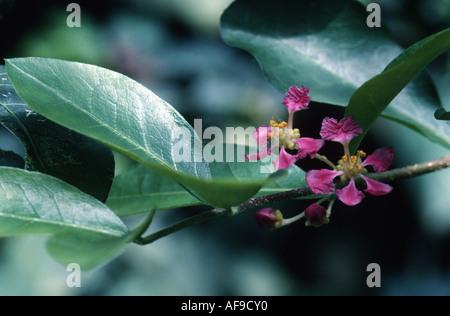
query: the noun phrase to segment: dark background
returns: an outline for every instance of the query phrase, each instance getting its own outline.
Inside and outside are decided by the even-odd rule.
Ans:
[[[394,183],[394,192],[384,197],[367,196],[360,205],[350,208],[337,201],[333,210],[331,223],[318,229],[304,226],[301,222],[271,233],[255,225],[251,211],[234,218],[223,218],[182,231],[144,247],[130,245],[123,255],[102,267],[82,274],[82,288],[74,289],[65,286],[66,268],[52,260],[45,252],[45,238],[31,237],[0,240],[0,295],[330,295],[450,295],[450,222],[449,171]],[[220,14],[230,0],[112,1],[78,1],[82,14],[82,28],[67,28],[66,23],[68,1],[28,1],[0,0],[0,57],[41,56],[91,63],[121,72],[142,83],[171,104],[192,123],[194,118],[203,118],[203,126],[257,126],[266,123],[272,116],[283,118],[285,114],[280,102],[284,96],[269,85],[253,58],[242,51],[226,46],[220,38],[218,26]],[[414,1],[378,1],[382,8],[382,22],[404,48],[417,41],[450,25],[450,2],[442,0],[418,0]],[[395,151],[394,167],[440,157],[448,152],[402,127],[381,119],[366,139],[363,149],[369,153],[381,146],[393,146]],[[321,121],[325,115],[341,117],[344,109],[314,103],[305,118],[296,116],[296,126],[301,126],[302,134],[317,137]],[[444,92],[450,83],[448,54],[432,64],[427,70]],[[154,224],[154,230],[201,211],[200,206],[186,209],[161,211]],[[382,286],[379,290],[366,287],[366,266],[372,262],[380,264],[382,273]],[[294,215],[308,206],[308,202],[296,201],[277,205],[286,216]],[[4,130],[0,139],[0,148],[24,152]],[[448,93],[443,92],[443,103],[449,106]],[[311,162],[303,162],[302,167],[311,167]]]

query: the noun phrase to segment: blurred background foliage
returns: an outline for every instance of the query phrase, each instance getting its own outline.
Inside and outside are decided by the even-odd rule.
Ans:
[[[44,237],[0,239],[0,295],[447,295],[450,291],[450,169],[441,172],[395,183],[393,193],[383,197],[368,196],[358,207],[347,207],[340,203],[335,204],[330,224],[318,229],[305,227],[299,222],[276,232],[269,232],[256,226],[251,211],[234,218],[224,218],[184,230],[147,246],[130,245],[120,257],[97,269],[82,273],[82,288],[68,288],[66,284],[67,270],[46,254]],[[192,123],[195,118],[203,118],[203,128],[210,126],[260,126],[273,117],[285,119],[285,109],[280,103],[283,97],[267,82],[254,59],[247,54],[224,44],[219,35],[219,17],[232,0],[121,0],[77,1],[81,7],[82,28],[68,28],[66,24],[68,1],[46,0],[38,1],[0,0],[1,58],[35,56],[59,58],[95,64],[123,73],[144,84],[175,107]],[[417,41],[450,25],[450,1],[446,0],[378,1],[382,9],[382,23],[405,48]],[[393,146],[395,151],[394,167],[444,156],[448,151],[412,132],[387,120],[379,119],[362,146],[368,153],[379,146]],[[295,118],[303,134],[317,138],[323,116],[343,116],[343,109],[321,104],[312,104],[309,111]],[[427,68],[438,86],[444,106],[450,111],[450,59],[447,53]],[[151,228],[155,230],[203,210],[202,206],[159,212]],[[382,288],[370,289],[366,287],[367,265],[373,262],[380,264],[382,271]],[[23,154],[23,148],[3,129],[0,135],[0,148]],[[287,217],[307,207],[307,200],[278,204]],[[127,222],[134,223],[140,218],[131,216]],[[310,167],[312,162],[306,161],[299,166]]]

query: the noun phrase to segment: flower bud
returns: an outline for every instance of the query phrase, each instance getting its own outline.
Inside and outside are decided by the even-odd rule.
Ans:
[[[259,226],[266,228],[275,229],[281,227],[283,219],[283,215],[282,214],[279,210],[275,210],[271,208],[265,208],[258,210],[255,214],[255,220]]]
[[[305,216],[306,220],[305,225],[308,226],[320,227],[323,224],[328,224],[329,222],[329,218],[327,217],[327,213],[325,208],[317,204],[311,204],[305,211]]]

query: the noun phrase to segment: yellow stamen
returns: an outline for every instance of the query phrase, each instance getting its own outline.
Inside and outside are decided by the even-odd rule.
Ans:
[[[357,162],[357,156],[351,156],[350,159],[351,163],[353,163],[353,164]]]
[[[359,164],[357,164],[357,168],[358,172],[361,172],[362,170],[362,166]]]
[[[270,126],[273,126],[274,127],[276,123],[274,120],[271,120],[270,122]]]
[[[346,155],[342,156],[342,161],[344,164],[347,163],[348,159],[348,157],[349,156]]]
[[[363,157],[363,158],[367,156],[367,155],[364,151],[360,150],[358,151],[358,155],[359,157]]]
[[[295,143],[293,142],[289,142],[288,147],[290,150],[294,150],[295,148]]]
[[[354,166],[350,166],[349,169],[350,173],[351,172],[354,170]]]
[[[272,138],[272,133],[270,131],[268,134],[268,138]]]

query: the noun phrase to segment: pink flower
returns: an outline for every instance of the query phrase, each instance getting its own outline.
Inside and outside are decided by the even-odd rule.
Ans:
[[[289,129],[286,122],[276,123],[274,120],[270,121],[270,126],[261,126],[257,128],[253,135],[259,145],[265,147],[259,152],[245,156],[246,159],[251,161],[260,160],[270,155],[275,147],[280,147],[279,157],[272,162],[276,170],[282,169],[286,169],[293,165],[297,160],[306,158],[309,154],[313,158],[324,144],[324,140],[320,139],[306,138],[308,137],[301,138],[300,133],[298,129]],[[272,138],[275,138],[275,144],[269,147],[269,143]],[[291,154],[286,151],[286,149],[298,152],[295,154]]]
[[[338,142],[344,145],[345,144],[350,142],[350,140],[362,133],[362,128],[358,126],[354,116],[350,116],[345,118],[338,122],[336,119],[327,117],[323,120],[321,129],[320,134],[323,139],[331,141]]]
[[[312,98],[309,95],[309,87],[303,87],[299,88],[293,85],[288,90],[282,103],[284,105],[287,107],[289,114],[300,110],[308,109],[307,108]]]
[[[376,196],[384,195],[390,193],[394,189],[390,186],[362,175],[368,171],[362,166],[371,165],[378,172],[386,170],[391,164],[393,157],[393,152],[391,147],[386,147],[376,150],[373,154],[368,156],[366,160],[369,160],[369,163],[362,162],[362,158],[367,155],[360,150],[356,156],[343,156],[338,165],[336,170],[325,169],[308,171],[306,175],[306,181],[311,190],[315,194],[327,194],[334,191],[339,200],[345,204],[351,206],[357,205],[361,202],[365,195],[356,188],[355,179],[360,177],[366,182],[367,188],[363,191]],[[340,176],[342,182],[350,180],[349,184],[343,188],[335,190],[334,178]]]
[[[293,165],[297,160],[306,158],[309,154],[313,159],[325,142],[323,139],[301,138],[299,129],[293,127],[293,116],[295,111],[303,110],[307,108],[311,100],[309,94],[309,88],[303,86],[299,88],[295,86],[291,86],[286,94],[282,103],[287,107],[289,114],[288,124],[284,121],[277,123],[272,119],[269,126],[259,126],[253,134],[259,146],[263,147],[262,151],[252,154],[246,155],[245,158],[251,161],[260,160],[272,154],[275,147],[279,148],[279,154],[277,159],[272,162],[276,170],[282,169],[286,169]],[[286,150],[290,150],[293,154],[290,153]],[[271,146],[268,145],[272,141]]]

